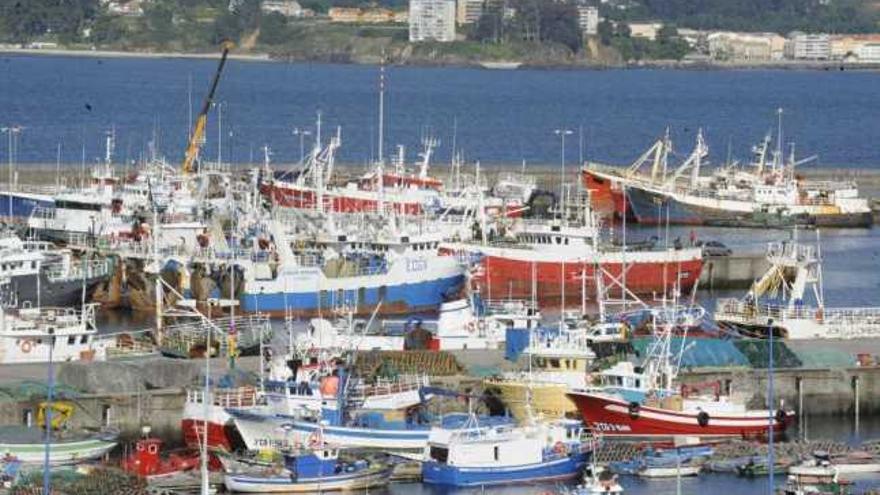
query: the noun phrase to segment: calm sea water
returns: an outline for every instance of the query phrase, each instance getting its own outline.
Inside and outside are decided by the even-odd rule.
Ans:
[[[388,72],[386,155],[399,143],[406,146],[413,160],[422,136],[431,135],[441,140],[436,163],[448,163],[453,137],[468,159],[491,163],[559,164],[562,143],[552,130],[566,128],[574,132],[566,141],[566,161],[573,164],[582,153],[577,131],[583,130],[583,157],[628,164],[669,127],[679,152],[684,155],[692,148],[697,129],[703,128],[713,150],[714,162],[725,161],[730,146],[735,156],[746,157],[750,146],[776,125],[776,108],[785,108],[785,135],[796,141],[799,154],[820,156],[819,165],[873,168],[880,165],[875,144],[880,138],[876,104],[880,99],[880,74],[869,72],[616,70],[594,71],[538,70],[496,71],[460,68],[390,68]],[[189,119],[188,89],[192,83],[193,106],[197,112],[217,62],[209,60],[121,59],[3,56],[0,60],[0,125],[16,124],[26,126],[18,152],[20,162],[55,163],[57,146],[61,142],[63,162],[92,161],[103,155],[103,132],[112,126],[118,131],[117,158],[128,161],[142,155],[155,132],[162,152],[173,159],[182,156]],[[312,127],[317,111],[322,111],[325,133],[341,125],[343,142],[340,158],[345,163],[364,163],[376,154],[378,68],[366,66],[240,62],[229,61],[216,98],[223,106],[223,159],[244,162],[260,157],[260,148],[267,144],[274,152],[274,161],[288,163],[299,159],[299,142],[292,129]],[[209,159],[217,153],[217,122],[211,118],[207,147]]]

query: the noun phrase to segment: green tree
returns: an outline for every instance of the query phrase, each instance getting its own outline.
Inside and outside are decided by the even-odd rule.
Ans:
[[[599,38],[601,43],[606,46],[611,44],[612,39],[614,35],[614,26],[612,22],[606,19],[600,22],[597,27],[597,34]]]
[[[573,4],[567,4],[550,1],[546,1],[541,5],[540,14],[540,24],[541,40],[559,43],[568,47],[574,52],[578,52],[582,46],[583,41],[578,22],[578,14],[576,8]]]
[[[289,33],[287,27],[287,19],[278,12],[274,12],[262,18],[260,26],[259,42],[264,44],[271,45],[281,44],[289,39]]]
[[[109,45],[117,43],[124,40],[129,33],[123,20],[120,16],[104,15],[100,15],[94,22],[91,29],[90,41],[94,44],[99,45]]]
[[[155,2],[147,5],[144,9],[144,13],[143,20],[147,37],[150,42],[160,45],[165,45],[173,39],[174,35],[174,26],[173,22],[174,14],[172,6],[164,2]]]

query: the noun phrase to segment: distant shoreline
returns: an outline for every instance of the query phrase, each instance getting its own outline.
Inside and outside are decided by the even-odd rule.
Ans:
[[[477,60],[460,63],[433,63],[422,61],[414,63],[403,62],[399,65],[418,67],[464,67],[503,71],[528,70],[604,70],[627,69],[694,70],[799,70],[824,71],[880,71],[880,64],[848,63],[837,61],[801,61],[779,60],[760,62],[754,61],[742,62],[649,60],[618,64],[598,63],[571,63],[523,64],[514,69],[501,69],[487,68],[483,64],[493,61]],[[0,55],[76,57],[104,58],[159,59],[217,59],[220,54],[216,52],[164,52],[113,50],[97,49],[93,50],[57,48],[23,48],[6,45],[0,47]],[[229,59],[250,62],[291,63],[339,63],[355,65],[376,65],[375,63],[355,60],[342,61],[303,59],[284,57],[274,57],[267,53],[229,53]]]
[[[30,48],[0,47],[0,54],[8,55],[85,57],[96,58],[127,58],[150,59],[219,59],[219,53],[152,52],[148,52],[113,50],[89,50],[54,48],[49,49],[43,48]],[[241,54],[229,53],[228,58],[242,61],[263,62],[277,62],[277,60],[270,58],[269,54]]]

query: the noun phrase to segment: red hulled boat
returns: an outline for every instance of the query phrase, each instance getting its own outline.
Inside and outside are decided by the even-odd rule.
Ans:
[[[575,403],[585,422],[590,428],[606,436],[651,437],[694,436],[699,437],[739,437],[750,438],[761,437],[767,434],[770,421],[770,412],[766,410],[747,410],[732,403],[720,401],[683,401],[679,410],[627,401],[618,396],[597,392],[573,391],[566,395]],[[772,417],[774,432],[781,433],[793,422],[795,416],[780,409]]]
[[[624,290],[631,294],[671,294],[676,291],[688,291],[698,282],[703,264],[702,251],[698,248],[674,249],[628,249],[612,246],[600,246],[595,222],[589,210],[585,209],[576,222],[551,221],[527,221],[519,223],[503,239],[483,245],[474,243],[450,243],[442,246],[444,252],[469,254],[480,258],[480,270],[474,281],[489,299],[508,298],[536,298],[540,304],[550,306],[581,301],[582,297],[595,298],[599,287],[605,287],[604,296],[620,296]],[[596,273],[601,273],[601,284],[595,283]]]

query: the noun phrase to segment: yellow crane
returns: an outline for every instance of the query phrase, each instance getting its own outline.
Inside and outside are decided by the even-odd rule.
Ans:
[[[208,113],[213,102],[213,98],[222,72],[226,62],[229,51],[235,46],[232,42],[227,40],[222,43],[222,54],[209,91],[204,101],[200,112],[196,120],[195,125],[188,144],[182,169],[184,174],[193,173],[195,160],[198,156],[202,142],[204,137]]]
[[[40,402],[37,415],[37,424],[41,427],[45,427],[46,415],[46,411],[49,406],[52,410],[51,423],[52,430],[59,430],[67,423],[75,410],[75,406],[71,403],[63,401],[51,402],[51,405],[46,402]]]

